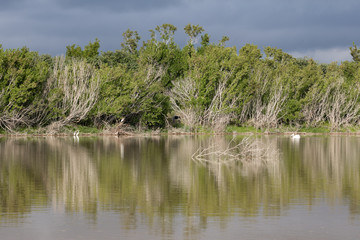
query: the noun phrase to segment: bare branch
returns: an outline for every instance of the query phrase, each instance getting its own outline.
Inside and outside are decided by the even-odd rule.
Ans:
[[[259,139],[247,137],[241,140],[238,144],[232,145],[235,143],[232,141],[224,148],[220,146],[216,141],[208,147],[204,148],[198,148],[196,152],[192,156],[192,160],[202,163],[217,163],[222,164],[237,163],[239,162],[243,164],[253,163],[260,164],[265,164],[269,162],[278,161],[279,157],[278,152],[273,144],[265,144]]]
[[[278,124],[280,118],[279,113],[280,113],[285,102],[288,98],[287,91],[282,84],[279,77],[273,80],[271,86],[267,86],[270,84],[270,77],[266,74],[260,70],[255,73],[255,77],[256,81],[261,85],[260,89],[255,92],[255,96],[249,103],[244,106],[243,111],[240,116],[242,119],[246,119],[246,111],[250,112],[249,113],[250,121],[256,128],[271,127],[276,127]],[[267,99],[264,97],[268,96]]]
[[[216,87],[214,96],[213,96],[209,105],[204,107],[198,102],[200,87],[194,78],[188,77],[173,82],[174,86],[168,93],[173,110],[180,116],[184,124],[192,128],[199,126],[206,126],[211,128],[216,131],[223,131],[226,126],[229,122],[232,116],[232,111],[238,98],[233,96],[232,98],[228,97],[227,85],[228,79],[235,74],[233,70],[229,71],[222,69],[219,70],[220,78]],[[195,74],[195,77],[201,77]]]
[[[94,67],[88,64],[84,61],[72,60],[71,64],[65,64],[65,60],[64,57],[57,57],[56,60],[52,77],[55,87],[59,89],[63,95],[62,99],[58,103],[60,109],[64,117],[57,122],[51,125],[55,126],[78,122],[85,118],[89,112],[98,100],[100,78]]]

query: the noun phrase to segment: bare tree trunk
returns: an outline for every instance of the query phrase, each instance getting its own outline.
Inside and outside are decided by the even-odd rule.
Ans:
[[[316,87],[310,96],[311,101],[304,106],[303,113],[307,124],[313,126],[317,126],[318,124],[327,120],[330,123],[332,130],[337,129],[340,127],[356,123],[359,119],[360,106],[358,103],[360,92],[360,88],[357,86],[350,90],[345,89],[342,85],[344,81],[341,76],[337,81],[329,85],[326,89],[321,95]]]
[[[311,102],[310,102],[304,106],[303,110],[303,114],[305,119],[306,124],[312,126],[316,126],[320,123],[324,121],[326,117],[327,105],[328,105],[331,88],[329,87],[328,87],[325,92],[324,94],[320,94],[317,89],[317,91],[312,91],[311,95],[310,96]]]
[[[168,94],[173,109],[181,118],[183,123],[191,128],[193,128],[201,123],[201,110],[196,104],[192,104],[192,101],[198,98],[199,93],[199,89],[196,85],[195,81],[191,78],[188,77],[177,81],[174,81],[172,90]]]
[[[100,78],[94,67],[88,64],[84,61],[72,60],[71,64],[65,64],[65,60],[64,57],[57,57],[55,61],[54,71],[49,81],[52,81],[53,86],[61,91],[63,97],[58,102],[58,107],[62,114],[62,118],[56,122],[55,122],[48,128],[58,128],[66,124],[79,122],[86,117],[89,112],[98,100]]]
[[[329,103],[327,110],[328,111],[327,116],[331,125],[332,129],[338,129],[339,127],[348,125],[355,122],[359,117],[358,112],[359,114],[360,106],[358,103],[359,95],[359,88],[355,89],[355,95],[351,96],[351,92],[344,92],[341,88],[341,86],[336,86],[330,102]]]
[[[145,72],[141,72],[140,78],[144,78],[142,84],[139,85],[141,86],[136,86],[142,88],[134,92],[132,96],[132,103],[130,107],[133,111],[134,112],[139,112],[143,104],[148,98],[152,98],[156,93],[155,91],[149,91],[149,90],[155,83],[160,82],[166,73],[167,69],[167,66],[153,62],[151,63],[147,64],[145,68]]]
[[[172,89],[168,94],[173,109],[181,118],[183,123],[193,129],[197,126],[204,126],[209,127],[216,131],[223,131],[229,122],[232,116],[231,110],[235,105],[237,97],[228,97],[227,83],[228,79],[233,75],[233,71],[226,71],[221,69],[220,74],[221,76],[215,90],[215,93],[211,100],[210,106],[205,106],[205,110],[198,102],[200,87],[193,78],[189,77],[172,82],[174,85]]]
[[[10,111],[12,112],[4,111],[2,112],[0,118],[0,128],[4,129],[10,132],[14,132],[16,128],[17,127],[21,125],[24,126],[28,126],[31,122],[28,115],[29,111],[30,111],[28,107],[18,111],[16,110]],[[11,103],[6,106],[7,109],[11,109]]]
[[[278,124],[280,118],[279,113],[280,113],[285,102],[288,98],[287,92],[284,88],[279,77],[271,81],[268,75],[263,73],[260,69],[255,75],[256,81],[260,87],[255,93],[253,100],[248,103],[244,108],[245,110],[250,112],[250,123],[257,128],[261,128],[276,127]],[[244,113],[240,114],[243,115],[247,115]],[[245,118],[245,116],[240,117]]]
[[[8,96],[10,91],[13,87],[15,76],[13,76],[11,81],[10,82],[0,93],[0,108],[1,112],[0,117],[0,128],[4,129],[10,132],[14,132],[16,127],[22,125],[26,126],[30,124],[31,120],[29,118],[30,107],[24,108],[19,110],[13,109],[13,104],[12,102],[8,102],[8,104],[4,96]]]
[[[211,128],[217,132],[223,131],[227,125],[230,121],[232,116],[230,109],[233,108],[237,99],[235,98],[231,99],[230,101],[226,99],[226,93],[227,89],[226,88],[227,76],[226,79],[222,79],[217,88],[214,96],[209,107],[205,110],[203,119],[206,126],[210,126]]]

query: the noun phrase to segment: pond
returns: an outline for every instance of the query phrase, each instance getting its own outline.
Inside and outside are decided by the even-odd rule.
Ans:
[[[306,136],[299,139],[291,139],[287,136],[159,136],[155,137],[52,137],[0,138],[0,233],[1,239],[197,239],[360,239],[360,136]],[[246,147],[250,151],[247,156],[242,153]],[[239,144],[245,148],[235,148]]]

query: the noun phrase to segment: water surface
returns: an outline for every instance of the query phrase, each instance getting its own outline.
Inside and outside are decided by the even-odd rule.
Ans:
[[[256,148],[267,149],[265,160],[222,163],[216,161],[202,162],[193,159],[193,154],[200,148],[215,146],[214,151],[224,150],[243,140],[241,136],[173,136],[169,137],[137,137],[125,138],[103,137],[57,138],[0,138],[0,239],[198,239],[360,239],[360,137],[311,136],[295,140],[282,136],[263,136],[250,138]]]

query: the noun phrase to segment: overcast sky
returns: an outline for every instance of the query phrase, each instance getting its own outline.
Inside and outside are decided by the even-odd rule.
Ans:
[[[247,43],[251,43],[257,45],[261,48],[268,46],[280,48],[296,57],[311,57],[320,62],[326,62],[351,60],[349,49],[353,42],[360,46],[360,0],[226,0],[132,0],[128,1],[118,0],[0,0],[0,43],[5,48],[18,48],[26,46],[35,51],[57,55],[64,54],[67,45],[76,44],[82,47],[96,38],[100,39],[101,51],[120,49],[120,44],[122,40],[122,33],[128,29],[137,30],[144,41],[149,38],[148,30],[164,23],[174,24],[178,29],[175,36],[175,41],[182,47],[187,41],[183,29],[188,23],[201,25],[210,36],[212,42],[218,42],[224,34],[231,39],[226,46],[235,46],[239,48]]]

